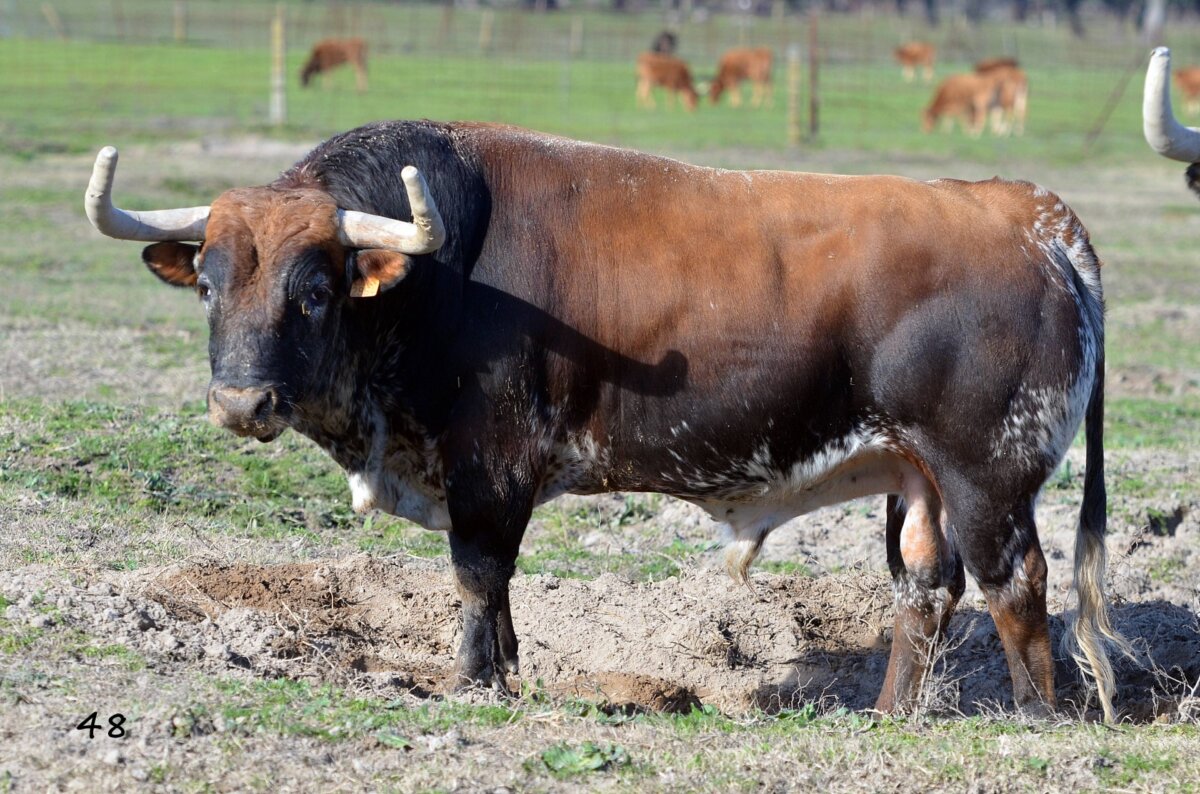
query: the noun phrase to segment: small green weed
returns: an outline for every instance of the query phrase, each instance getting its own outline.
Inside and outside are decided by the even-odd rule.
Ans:
[[[577,745],[562,743],[551,746],[542,752],[531,766],[536,768],[538,763],[557,777],[564,778],[626,766],[630,764],[629,754],[623,746],[607,742],[586,741]]]

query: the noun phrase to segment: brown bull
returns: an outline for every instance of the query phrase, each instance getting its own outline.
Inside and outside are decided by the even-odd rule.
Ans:
[[[659,87],[665,89],[669,103],[673,102],[675,95],[679,95],[684,106],[690,111],[696,109],[698,97],[689,68],[684,61],[674,56],[653,52],[644,52],[637,58],[637,76],[638,80],[636,95],[638,104],[643,107],[654,108],[655,104],[652,94],[652,88]]]
[[[1171,106],[1170,89],[1170,50],[1165,47],[1158,47],[1152,52],[1145,81],[1143,105],[1143,121],[1144,135],[1150,146],[1162,156],[1191,164],[1185,172],[1188,186],[1200,195],[1200,129],[1182,126],[1174,117]]]
[[[906,82],[911,82],[914,78],[916,68],[921,67],[923,74],[923,78],[925,82],[931,81],[936,57],[936,47],[930,43],[913,41],[902,45],[896,48],[893,53],[895,60],[901,64],[903,77]]]
[[[709,99],[714,105],[718,102],[722,93],[728,91],[730,95],[730,104],[735,107],[741,104],[741,83],[748,80],[752,85],[751,106],[760,107],[765,100],[768,107],[772,104],[773,90],[771,79],[772,55],[770,48],[759,48],[738,48],[727,51],[720,59],[717,74],[709,88]]]
[[[355,70],[357,90],[361,93],[367,89],[367,68],[366,63],[367,45],[363,38],[334,39],[330,38],[322,40],[315,44],[301,72],[301,85],[308,86],[313,76],[326,73],[330,70],[344,64],[350,64]]]
[[[270,185],[226,191],[208,207],[133,213],[112,207],[115,149],[100,152],[86,197],[87,214],[105,235],[155,241],[141,256],[159,279],[194,291],[210,325],[209,417],[231,432],[269,442],[290,427],[316,441],[346,470],[356,511],[382,510],[447,533],[463,619],[454,682],[503,686],[520,665],[508,594],[523,533],[535,506],[564,493],[646,492],[667,494],[696,503],[725,526],[729,570],[742,580],[770,531],[796,515],[853,498],[887,493],[886,547],[895,586],[896,622],[889,665],[876,706],[886,712],[910,707],[970,572],[981,587],[1004,647],[1017,706],[1041,712],[1055,706],[1045,564],[1033,516],[1038,495],[1085,421],[1086,469],[1074,567],[1079,608],[1069,634],[1111,720],[1114,683],[1103,640],[1112,636],[1104,595],[1106,513],[1103,474],[1104,327],[1099,263],[1080,220],[1054,195],[1032,184],[723,170],[496,125],[382,121],[327,140]]]

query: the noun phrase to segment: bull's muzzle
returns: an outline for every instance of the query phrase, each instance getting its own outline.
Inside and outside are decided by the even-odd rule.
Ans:
[[[279,414],[280,398],[275,388],[237,387],[215,384],[210,386],[208,394],[208,410],[210,421],[215,425],[226,429],[240,436],[252,436],[263,442],[270,441],[279,436],[286,427]]]

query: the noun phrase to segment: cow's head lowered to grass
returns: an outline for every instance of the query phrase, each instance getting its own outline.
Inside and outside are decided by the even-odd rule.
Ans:
[[[338,208],[329,194],[316,188],[251,187],[226,191],[209,206],[140,212],[117,209],[110,199],[118,152],[107,146],[97,157],[86,196],[87,216],[100,232],[114,238],[155,242],[142,251],[146,266],[167,284],[194,289],[205,308],[210,328],[211,381],[207,394],[211,421],[239,435],[270,441],[286,429],[292,407],[302,400],[314,374],[324,371],[322,356],[336,355],[340,313],[350,298],[369,298],[402,280],[411,266],[409,256],[435,252],[446,238],[442,220],[422,175],[411,165],[400,172],[414,216],[413,223]]]
[[[1143,117],[1144,135],[1151,148],[1165,157],[1193,164],[1187,170],[1186,174],[1189,187],[1200,194],[1200,129],[1183,126],[1176,120],[1172,111],[1170,92],[1171,81],[1170,50],[1165,47],[1158,47],[1151,54],[1146,77],[1143,102]]]

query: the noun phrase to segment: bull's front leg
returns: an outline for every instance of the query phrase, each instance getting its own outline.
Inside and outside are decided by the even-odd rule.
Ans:
[[[509,604],[509,583],[514,571],[520,540],[519,532],[515,538],[507,533],[495,533],[501,537],[489,537],[493,533],[486,528],[481,531],[461,531],[457,527],[450,532],[451,555],[456,585],[462,606],[463,635],[456,659],[452,687],[459,688],[480,685],[508,689],[504,674],[519,672],[518,647]]]
[[[457,655],[452,684],[455,689],[478,685],[507,689],[505,674],[518,672],[518,646],[509,604],[509,586],[523,534],[532,512],[536,482],[521,442],[502,444],[503,433],[486,431],[470,436],[469,454],[454,456],[447,468],[447,498],[452,527],[449,536],[453,571],[462,606],[463,635]]]

